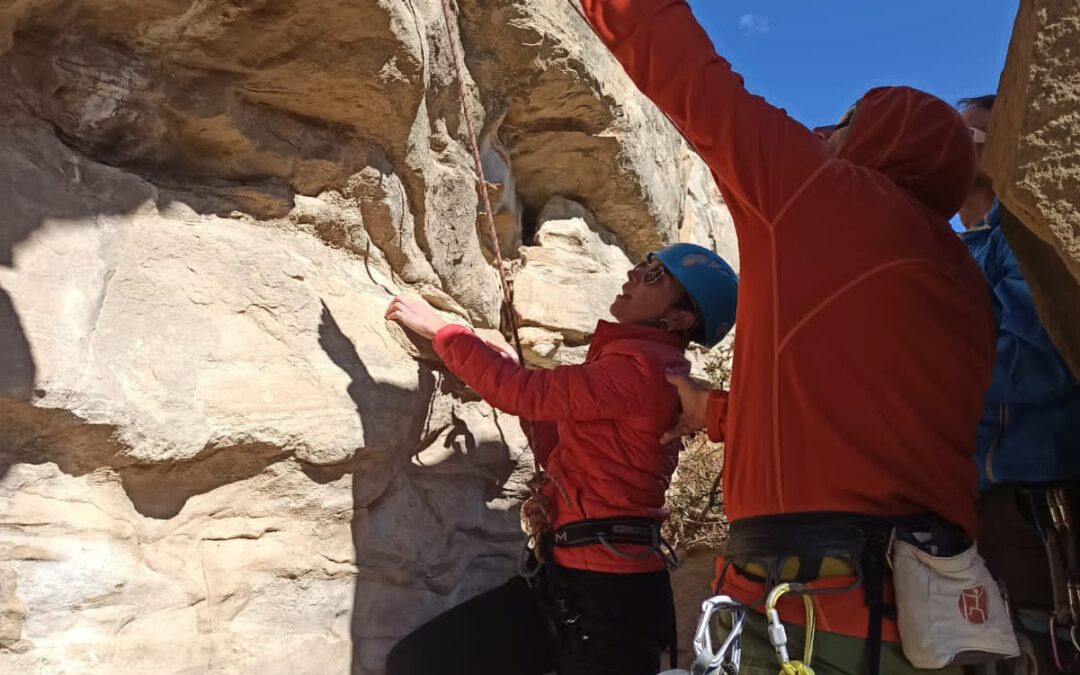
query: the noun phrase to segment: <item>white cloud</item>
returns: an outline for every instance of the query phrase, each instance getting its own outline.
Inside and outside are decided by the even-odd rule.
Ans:
[[[748,13],[741,16],[739,20],[739,26],[747,35],[756,36],[762,35],[769,32],[771,28],[768,17]]]

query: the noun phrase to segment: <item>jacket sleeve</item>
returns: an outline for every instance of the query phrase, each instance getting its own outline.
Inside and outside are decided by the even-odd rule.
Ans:
[[[649,375],[643,364],[630,356],[620,355],[605,356],[584,365],[559,367],[549,370],[529,370],[498,353],[466,327],[452,324],[437,332],[433,342],[434,348],[449,369],[493,406],[508,413],[531,420],[547,421],[615,419],[639,411],[644,402],[642,383]]]
[[[718,54],[685,0],[580,0],[584,15],[641,91],[666,113],[713,171],[726,192],[725,196],[756,212],[764,222],[771,224],[796,194],[827,161],[824,145],[806,128],[763,99],[747,93],[742,80]]]
[[[986,399],[991,403],[1038,404],[1050,402],[1064,395],[1076,382],[1042,325],[1035,308],[1029,287],[1024,279],[1018,261],[999,228],[992,234],[997,240],[995,264],[988,274],[996,304],[1000,310],[997,346],[992,385]]]
[[[713,390],[709,396],[706,410],[707,422],[706,430],[709,438],[712,442],[719,443],[724,442],[726,438],[726,430],[728,403],[728,392],[720,390]]]

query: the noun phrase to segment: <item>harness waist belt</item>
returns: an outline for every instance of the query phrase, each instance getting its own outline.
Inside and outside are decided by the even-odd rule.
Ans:
[[[746,575],[773,585],[782,581],[806,582],[825,577],[838,576],[860,576],[861,558],[868,547],[879,549],[883,555],[893,529],[889,521],[851,514],[822,512],[753,517],[732,522],[723,552],[725,560]]]
[[[662,543],[660,531],[660,524],[653,520],[645,518],[614,517],[610,518],[581,520],[564,525],[552,533],[551,542],[554,547],[571,548],[593,545],[638,545],[658,550]]]

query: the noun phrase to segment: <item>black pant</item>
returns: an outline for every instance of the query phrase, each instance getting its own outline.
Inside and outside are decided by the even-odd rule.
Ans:
[[[392,649],[387,662],[386,675],[542,675],[556,670],[561,675],[655,675],[660,669],[660,655],[672,641],[674,606],[668,571],[633,574],[598,573],[559,567],[557,571],[562,591],[579,620],[568,625],[553,619],[552,604],[545,578],[539,578],[540,592],[531,588],[523,577],[517,577],[442,614],[404,638]]]

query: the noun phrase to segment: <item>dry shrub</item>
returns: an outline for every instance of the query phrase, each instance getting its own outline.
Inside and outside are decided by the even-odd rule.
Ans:
[[[663,535],[672,545],[682,551],[701,543],[716,549],[725,539],[727,530],[721,486],[723,463],[723,445],[710,442],[705,433],[699,433],[687,439],[666,498],[669,519],[664,526]],[[731,338],[706,354],[701,368],[709,385],[714,388],[727,389],[729,385],[732,359]]]
[[[670,516],[664,527],[664,536],[676,549],[683,550],[702,543],[714,548],[726,539],[727,525],[723,510],[723,501],[720,484],[722,474],[723,444],[710,443],[704,434],[698,434],[688,440],[680,458],[679,465],[668,491],[666,505]]]

